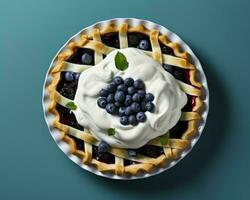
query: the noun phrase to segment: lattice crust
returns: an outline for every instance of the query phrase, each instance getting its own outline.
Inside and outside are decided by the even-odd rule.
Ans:
[[[189,62],[189,56],[187,52],[182,52],[180,49],[178,44],[170,41],[165,35],[161,35],[158,30],[149,30],[142,26],[130,27],[126,22],[118,26],[111,24],[108,25],[102,29],[93,29],[91,34],[81,36],[79,41],[72,41],[68,43],[66,50],[60,53],[56,59],[55,66],[51,69],[50,74],[53,77],[52,82],[48,87],[51,102],[49,107],[49,111],[54,114],[54,126],[60,130],[62,138],[65,141],[69,144],[71,153],[76,155],[82,159],[83,163],[96,166],[99,171],[106,172],[111,172],[120,175],[126,174],[135,175],[140,171],[149,172],[156,167],[164,165],[173,160],[179,158],[182,152],[190,146],[190,140],[196,136],[198,123],[200,116],[199,111],[203,103],[200,97],[202,85],[195,79],[196,73],[196,69],[194,65]],[[115,164],[107,164],[92,158],[92,145],[99,146],[99,141],[87,130],[81,131],[67,125],[60,123],[59,114],[56,108],[57,102],[63,106],[65,106],[70,100],[64,97],[56,91],[56,87],[60,79],[60,72],[65,71],[72,71],[77,73],[81,73],[91,66],[85,65],[73,64],[66,61],[75,51],[77,47],[82,47],[94,50],[95,64],[96,64],[102,60],[104,55],[108,54],[116,48],[107,46],[101,42],[101,35],[114,32],[118,32],[119,38],[120,48],[124,48],[128,47],[127,33],[135,32],[144,34],[149,36],[153,52],[143,51],[161,64],[166,64],[173,65],[177,67],[190,70],[190,79],[191,85],[183,82],[179,81],[181,89],[186,93],[190,95],[196,96],[195,101],[195,106],[193,107],[191,112],[183,112],[180,120],[188,122],[188,127],[180,139],[174,139],[170,138],[167,144],[163,146],[164,153],[157,158],[153,158],[142,155],[138,155],[135,157],[130,157],[126,149],[111,148],[109,152],[115,156]],[[175,56],[162,54],[159,42],[173,49]],[[75,141],[69,136],[73,136],[83,141],[84,141],[84,151],[77,149]],[[160,138],[156,138],[148,143],[149,145],[162,146],[160,142]],[[124,167],[124,158],[135,162],[136,163]]]

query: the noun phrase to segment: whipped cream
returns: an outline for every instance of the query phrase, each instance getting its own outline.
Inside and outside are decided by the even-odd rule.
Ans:
[[[74,101],[78,108],[74,111],[73,111],[79,124],[88,129],[97,138],[106,142],[112,147],[125,148],[138,148],[144,145],[149,141],[168,132],[178,121],[181,115],[181,110],[187,101],[187,96],[180,88],[178,83],[172,75],[164,70],[161,65],[145,54],[140,50],[133,48],[126,48],[113,51],[106,58],[96,65],[83,72],[80,76]],[[97,104],[97,100],[99,97],[99,91],[110,83],[117,74],[124,79],[130,77],[143,80],[146,87],[146,91],[154,94],[155,98],[153,102],[155,105],[155,109],[153,113],[145,112],[147,119],[144,123],[140,123],[135,126],[129,125],[125,126],[119,123],[120,117],[118,116],[107,113],[105,109],[101,109]],[[119,71],[115,66],[114,59],[117,51],[123,53],[126,57],[129,63],[129,67],[124,71]],[[108,128],[115,128],[116,132],[115,136],[109,136],[107,132]]]

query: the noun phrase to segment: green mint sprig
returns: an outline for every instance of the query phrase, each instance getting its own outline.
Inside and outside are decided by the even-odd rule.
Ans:
[[[74,102],[70,101],[72,102],[68,102],[66,105],[66,107],[70,109],[71,110],[76,110],[77,108],[77,106]]]
[[[115,56],[115,65],[117,69],[121,71],[125,71],[128,67],[129,63],[128,63],[127,59],[124,54],[123,54],[118,51],[116,55]]]
[[[114,136],[116,132],[115,128],[109,128],[107,131],[109,136]]]

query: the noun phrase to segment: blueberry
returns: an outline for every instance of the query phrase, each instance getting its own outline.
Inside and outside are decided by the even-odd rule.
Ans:
[[[131,108],[132,112],[137,113],[140,111],[140,104],[136,102],[134,102],[131,104]]]
[[[107,102],[110,103],[114,103],[115,99],[114,101],[114,93],[113,95],[112,93],[108,95],[107,98]]]
[[[135,102],[139,102],[140,100],[140,95],[137,93],[136,93],[132,96],[132,100]]]
[[[132,157],[135,157],[137,154],[136,150],[130,149],[128,151],[128,155]]]
[[[132,111],[130,107],[126,107],[125,111],[125,115],[127,115],[128,116],[132,114]]]
[[[75,77],[73,72],[67,72],[66,71],[65,76],[66,81],[70,81],[69,82],[73,81]]]
[[[100,96],[103,97],[107,97],[109,93],[106,89],[101,89],[99,93]]]
[[[145,96],[146,103],[147,102],[152,102],[154,99],[154,95],[151,93],[147,93]]]
[[[105,108],[108,113],[113,114],[115,113],[117,109],[115,105],[112,103],[108,103]]]
[[[138,89],[143,89],[145,85],[144,86],[144,82],[140,79],[137,80],[133,83],[135,84],[133,84],[135,89],[140,90]]]
[[[115,98],[114,96],[115,101],[120,103],[124,102],[125,98],[125,96],[124,92],[120,91],[117,91],[115,94]]]
[[[173,49],[167,46],[163,46],[162,49],[162,53],[170,55],[174,55]]]
[[[89,64],[91,64],[93,59],[91,55],[88,53],[84,53],[81,58],[82,65],[83,64],[91,65]]]
[[[124,107],[120,107],[119,110],[119,116],[124,116],[125,114],[126,108]]]
[[[97,102],[98,106],[101,108],[105,108],[107,104],[106,98],[102,97],[98,99]]]
[[[144,155],[148,156],[149,157],[155,158],[159,156],[159,152],[161,155],[162,150],[159,149],[159,147],[151,145],[146,145],[142,147],[141,150],[143,150]]]
[[[145,90],[138,90],[137,92],[140,96],[141,100],[142,99],[144,98],[146,93]]]
[[[121,84],[117,86],[117,90],[120,91],[126,92],[127,90],[127,86],[126,88],[125,84]]]
[[[131,78],[127,78],[124,80],[124,84],[128,87],[132,86],[134,82],[135,81]]]
[[[126,116],[122,116],[120,119],[120,123],[123,125],[128,125],[129,124],[128,121],[128,117]]]
[[[132,86],[131,85],[128,89],[128,94],[133,95],[136,91],[134,87]]]
[[[75,75],[75,79],[77,82],[80,76],[80,73],[76,73]]]
[[[124,104],[117,102],[114,103],[117,108],[119,108]]]
[[[135,115],[130,115],[128,119],[129,123],[130,124],[134,126],[137,125],[138,122],[137,121]]]
[[[146,120],[146,116],[144,112],[140,112],[136,114],[136,118],[138,122],[145,122]]]
[[[126,95],[124,103],[125,106],[129,106],[132,102],[132,97],[130,95]]]
[[[152,102],[148,102],[148,104],[147,102],[145,106],[147,111],[152,112],[154,111],[154,104]]]
[[[107,85],[107,91],[111,93],[114,93],[116,90],[116,85],[113,83],[109,83],[111,84]]]
[[[141,111],[144,111],[145,113],[146,109],[146,103],[147,102],[143,101],[140,103]]]
[[[123,80],[120,76],[116,76],[114,79],[114,83],[117,85],[123,84],[124,81]]]
[[[163,67],[165,70],[172,74],[174,73],[175,67],[173,65],[165,64],[164,63]]]
[[[141,40],[139,44],[139,48],[143,50],[148,50],[149,46],[149,42],[146,40]]]
[[[109,150],[109,146],[106,142],[102,141],[101,141],[98,147],[98,152],[101,153],[105,153]]]

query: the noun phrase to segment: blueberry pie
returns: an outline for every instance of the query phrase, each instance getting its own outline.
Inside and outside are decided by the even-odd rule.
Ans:
[[[105,26],[93,28],[88,34],[83,34],[78,38],[69,42],[65,48],[57,57],[49,73],[52,79],[47,87],[50,99],[49,111],[54,115],[53,125],[60,131],[62,139],[69,144],[71,153],[79,157],[85,165],[90,165],[104,173],[108,172],[118,175],[135,175],[139,173],[149,173],[154,169],[179,158],[182,152],[189,148],[191,140],[197,135],[198,123],[201,116],[200,109],[202,105],[201,92],[202,84],[195,79],[197,70],[190,60],[187,52],[181,51],[178,44],[170,41],[167,36],[154,29],[150,30],[141,25],[133,26],[125,22],[117,25],[111,23]]]

